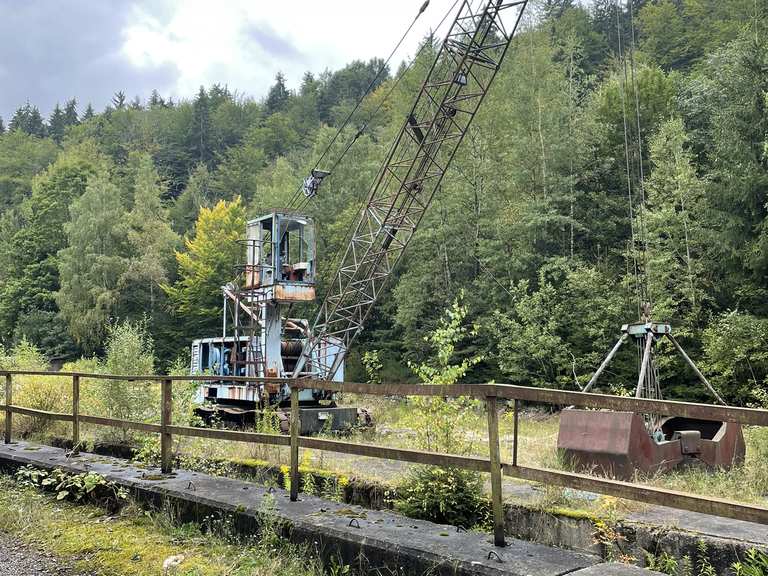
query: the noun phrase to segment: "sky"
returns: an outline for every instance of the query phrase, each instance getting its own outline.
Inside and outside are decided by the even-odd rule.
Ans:
[[[29,100],[47,117],[58,101],[61,105],[74,96],[81,112],[90,101],[98,112],[104,108],[116,91],[122,90],[130,100],[137,95],[145,101],[153,89],[175,99],[192,98],[201,85],[223,84],[233,92],[259,99],[264,96],[279,70],[286,75],[289,88],[297,88],[304,73],[338,69],[355,59],[386,58],[417,14],[422,0],[145,0],[0,0],[0,115],[7,123],[14,110]],[[455,0],[432,0],[393,59],[393,67],[414,53],[420,40],[436,27]]]

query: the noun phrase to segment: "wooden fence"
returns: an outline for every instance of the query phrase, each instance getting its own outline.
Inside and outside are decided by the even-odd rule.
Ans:
[[[290,446],[290,499],[297,501],[299,484],[299,449],[304,448],[446,467],[456,467],[490,473],[495,544],[504,546],[502,475],[529,481],[594,492],[637,501],[764,524],[768,524],[768,508],[655,487],[551,469],[522,466],[518,463],[518,419],[520,402],[527,402],[665,415],[710,420],[736,422],[747,425],[768,426],[768,410],[670,401],[632,398],[498,384],[457,385],[445,386],[320,382],[313,380],[262,379],[227,377],[227,381],[247,383],[265,382],[286,383],[291,386],[291,415],[289,436],[173,425],[172,420],[172,389],[174,381],[221,382],[221,376],[123,376],[64,372],[0,371],[5,377],[5,403],[0,405],[0,410],[5,412],[5,443],[11,443],[13,413],[72,423],[72,433],[75,450],[80,442],[80,423],[86,423],[161,434],[161,472],[170,474],[173,460],[172,443],[173,435],[265,444]],[[332,391],[374,395],[468,397],[484,401],[487,413],[489,458],[466,456],[348,442],[341,440],[300,436],[298,390],[319,388]],[[161,386],[161,422],[157,424],[108,418],[80,413],[80,383],[83,378],[132,382],[159,382]],[[14,376],[52,376],[72,379],[72,413],[56,413],[13,405],[13,380]],[[497,401],[512,401],[514,413],[512,462],[501,461]]]

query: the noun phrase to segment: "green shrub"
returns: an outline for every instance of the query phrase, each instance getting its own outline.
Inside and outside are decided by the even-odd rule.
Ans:
[[[103,367],[104,373],[118,375],[145,375],[153,373],[155,363],[153,342],[147,331],[145,322],[126,322],[110,326]],[[96,392],[106,416],[126,420],[158,422],[160,410],[160,385],[156,382],[134,382],[123,380],[103,380],[96,383]],[[135,437],[131,431],[104,427],[102,434],[109,439],[127,442]]]
[[[748,551],[744,560],[733,564],[732,567],[735,576],[768,576],[768,554],[762,551],[753,548]]]
[[[112,510],[119,508],[128,498],[127,490],[106,479],[97,473],[91,472],[76,474],[69,473],[57,468],[51,471],[37,468],[33,466],[24,466],[16,471],[15,475],[19,484],[55,493],[57,500],[68,500],[76,502],[91,502]]]
[[[455,468],[442,468],[434,466],[421,466],[413,468],[397,491],[398,498],[395,502],[395,507],[398,512],[410,517],[428,520],[439,523],[467,527],[486,527],[490,518],[490,504],[483,496],[483,485],[480,475],[472,471]]]
[[[71,379],[52,376],[24,376],[14,375],[13,380],[13,400],[16,405],[34,409],[56,412],[69,412],[71,408]],[[38,348],[26,340],[24,338],[6,354],[0,348],[0,369],[15,370],[44,371],[49,369],[48,360]],[[48,432],[53,428],[62,428],[64,424],[41,418],[16,416],[14,420],[14,433],[26,437]]]

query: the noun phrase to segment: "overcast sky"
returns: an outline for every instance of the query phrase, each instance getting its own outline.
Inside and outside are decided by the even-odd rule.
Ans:
[[[7,122],[16,108],[30,100],[47,117],[55,103],[77,98],[81,112],[90,101],[97,111],[102,110],[116,90],[123,90],[130,99],[137,95],[146,100],[153,88],[176,99],[193,97],[200,85],[222,84],[240,93],[259,98],[265,94],[279,70],[287,76],[289,87],[297,87],[305,71],[336,70],[352,60],[387,56],[414,17],[424,0],[0,0],[0,115]],[[438,24],[454,0],[433,0],[392,63],[397,63],[413,53],[420,39]]]

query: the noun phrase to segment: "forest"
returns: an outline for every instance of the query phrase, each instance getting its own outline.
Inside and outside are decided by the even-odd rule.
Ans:
[[[363,364],[377,368],[381,381],[416,381],[411,365],[427,361],[434,352],[426,338],[454,301],[466,307],[468,328],[454,355],[474,359],[465,382],[500,382],[571,389],[582,387],[620,334],[622,324],[639,320],[641,303],[649,302],[653,319],[670,322],[683,345],[727,400],[740,405],[768,405],[768,5],[759,0],[633,0],[624,7],[611,0],[581,5],[573,0],[542,0],[532,3],[493,87],[421,227],[349,358],[347,379],[369,379]],[[47,119],[30,100],[0,125],[0,357],[10,358],[18,347],[33,347],[55,365],[79,358],[104,357],[109,336],[126,323],[140,327],[158,372],[184,363],[192,339],[220,334],[221,288],[245,256],[241,243],[247,219],[287,206],[306,175],[327,148],[326,168],[350,148],[304,210],[318,224],[319,295],[379,167],[435,54],[438,38],[428,37],[413,58],[380,72],[385,60],[355,61],[339,70],[305,74],[295,92],[279,73],[264,99],[255,99],[225,85],[201,86],[197,94],[175,101],[154,91],[146,102],[118,85],[111,103],[100,112],[65,95]],[[674,399],[707,399],[693,374],[664,343],[657,362],[663,392]],[[626,350],[603,377],[601,390],[616,393],[635,388],[638,358]],[[312,318],[315,308],[307,306],[296,314]],[[355,113],[336,139],[335,135],[353,109]]]

